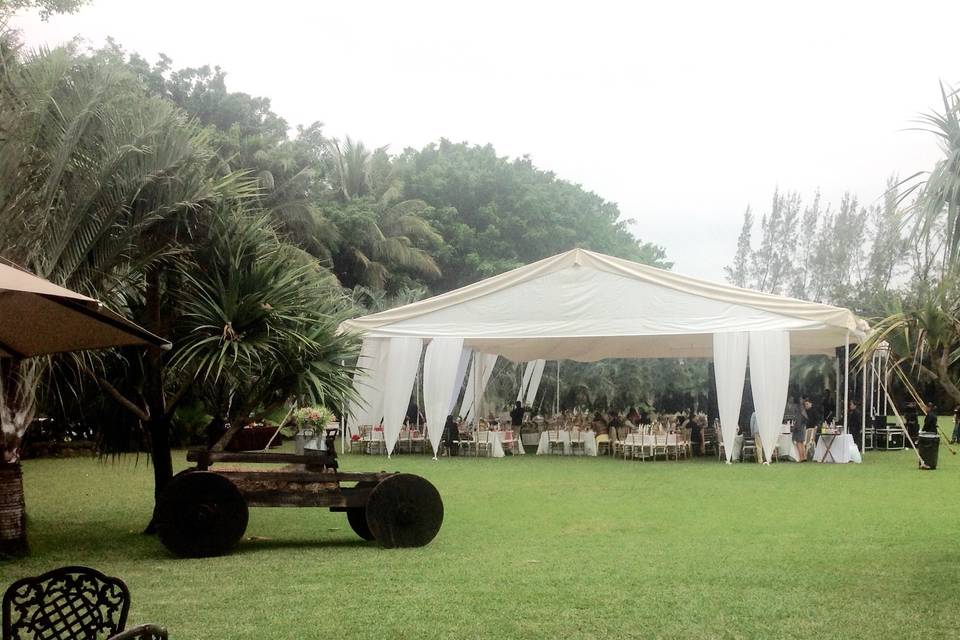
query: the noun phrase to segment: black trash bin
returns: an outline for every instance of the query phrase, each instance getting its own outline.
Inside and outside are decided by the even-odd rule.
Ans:
[[[935,433],[929,433],[925,432],[919,434],[917,440],[917,446],[918,452],[926,467],[931,470],[936,469],[939,455],[940,436]]]

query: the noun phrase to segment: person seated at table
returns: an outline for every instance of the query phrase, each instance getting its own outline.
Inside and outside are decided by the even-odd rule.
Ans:
[[[608,434],[608,424],[600,411],[596,411],[594,416],[590,425],[591,429],[594,431],[595,435]]]
[[[607,432],[611,440],[617,440],[622,429],[624,429],[623,420],[620,416],[619,412],[615,410],[610,410],[608,414],[607,423]]]
[[[849,405],[847,432],[852,436],[858,450],[861,450],[862,424],[862,415],[855,400],[850,400]]]
[[[511,425],[516,428],[522,427],[524,415],[526,409],[522,406],[522,402],[518,400],[515,404],[514,408],[510,411]]]
[[[691,411],[686,421],[683,425],[684,430],[689,430],[692,452],[694,456],[701,456],[703,449],[703,430],[697,416]]]

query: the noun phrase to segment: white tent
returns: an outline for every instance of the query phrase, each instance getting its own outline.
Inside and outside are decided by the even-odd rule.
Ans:
[[[359,333],[366,339],[414,338],[428,341],[438,337],[463,338],[463,348],[520,362],[534,359],[593,361],[610,357],[715,357],[722,352],[733,366],[717,366],[718,375],[736,377],[741,355],[749,350],[755,359],[769,359],[764,370],[782,368],[792,354],[833,354],[835,347],[862,340],[867,326],[847,309],[748,290],[689,277],[586,250],[576,249],[429,299],[342,323],[339,329]],[[787,390],[764,389],[763,406],[772,407]],[[718,348],[716,336],[747,334],[745,339],[725,341]],[[728,394],[740,393],[735,384],[722,385]],[[730,398],[726,404],[730,410],[741,403]],[[376,405],[378,400],[364,397],[369,404]],[[780,425],[766,425],[769,433]],[[728,428],[729,417],[720,416]],[[755,336],[751,350],[749,336]]]

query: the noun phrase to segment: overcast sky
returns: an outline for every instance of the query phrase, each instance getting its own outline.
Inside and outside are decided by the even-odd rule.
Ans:
[[[833,203],[848,189],[868,203],[879,197],[891,172],[906,175],[928,168],[938,155],[931,135],[907,130],[918,114],[938,107],[940,81],[958,84],[960,73],[955,27],[960,21],[960,2],[842,3],[797,2],[784,9],[775,2],[652,3],[643,9],[602,2],[361,2],[96,0],[76,15],[52,17],[48,24],[26,15],[16,21],[28,45],[56,44],[79,34],[95,45],[109,37],[152,60],[166,52],[177,67],[216,64],[228,70],[228,88],[271,98],[274,110],[294,125],[322,121],[329,136],[348,134],[372,146],[388,144],[396,152],[440,139],[493,144],[502,156],[531,155],[536,164],[618,203],[639,237],[663,245],[680,272],[719,280],[733,253],[746,205],[763,214],[774,189],[796,190],[808,198],[818,189]]]

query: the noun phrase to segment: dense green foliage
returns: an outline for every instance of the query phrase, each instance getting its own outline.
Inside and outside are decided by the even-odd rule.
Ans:
[[[864,346],[866,351],[886,341],[896,365],[899,380],[914,398],[932,398],[934,388],[953,405],[960,406],[960,311],[960,92],[942,88],[942,109],[923,117],[922,124],[937,138],[943,155],[929,172],[918,174],[906,182],[908,194],[915,194],[915,203],[902,212],[901,223],[912,246],[909,282],[894,293],[870,340]]]
[[[645,463],[581,458],[430,459],[419,456],[394,456],[388,468],[426,475],[438,487],[445,504],[444,525],[435,541],[422,549],[384,550],[358,540],[341,514],[321,509],[252,509],[246,536],[232,556],[199,560],[173,560],[155,538],[137,535],[138,520],[148,505],[149,470],[131,460],[112,466],[82,459],[27,461],[24,466],[32,526],[32,557],[0,566],[0,583],[73,562],[93,566],[125,580],[132,592],[131,624],[151,621],[165,624],[174,638],[298,639],[306,637],[379,638],[954,638],[960,615],[955,606],[956,571],[952,546],[960,510],[955,494],[960,466],[941,450],[941,469],[921,474],[911,452],[867,453],[863,465],[777,464],[764,468],[749,464],[726,466],[713,460]],[[371,469],[372,457],[343,456],[346,470]]]
[[[326,138],[319,121],[288,136],[286,122],[270,110],[270,100],[227,90],[225,71],[206,67],[175,70],[166,56],[153,65],[114,46],[95,54],[130,66],[150,91],[173,102],[210,129],[221,159],[232,169],[244,169],[259,180],[264,208],[272,212],[289,240],[325,261],[346,288],[361,285],[394,293],[421,286],[437,294],[577,246],[661,266],[669,266],[662,249],[633,237],[615,204],[534,166],[529,158],[511,160],[497,155],[493,148],[443,140],[419,150],[408,149],[393,157],[384,149],[368,149],[360,140]]]

